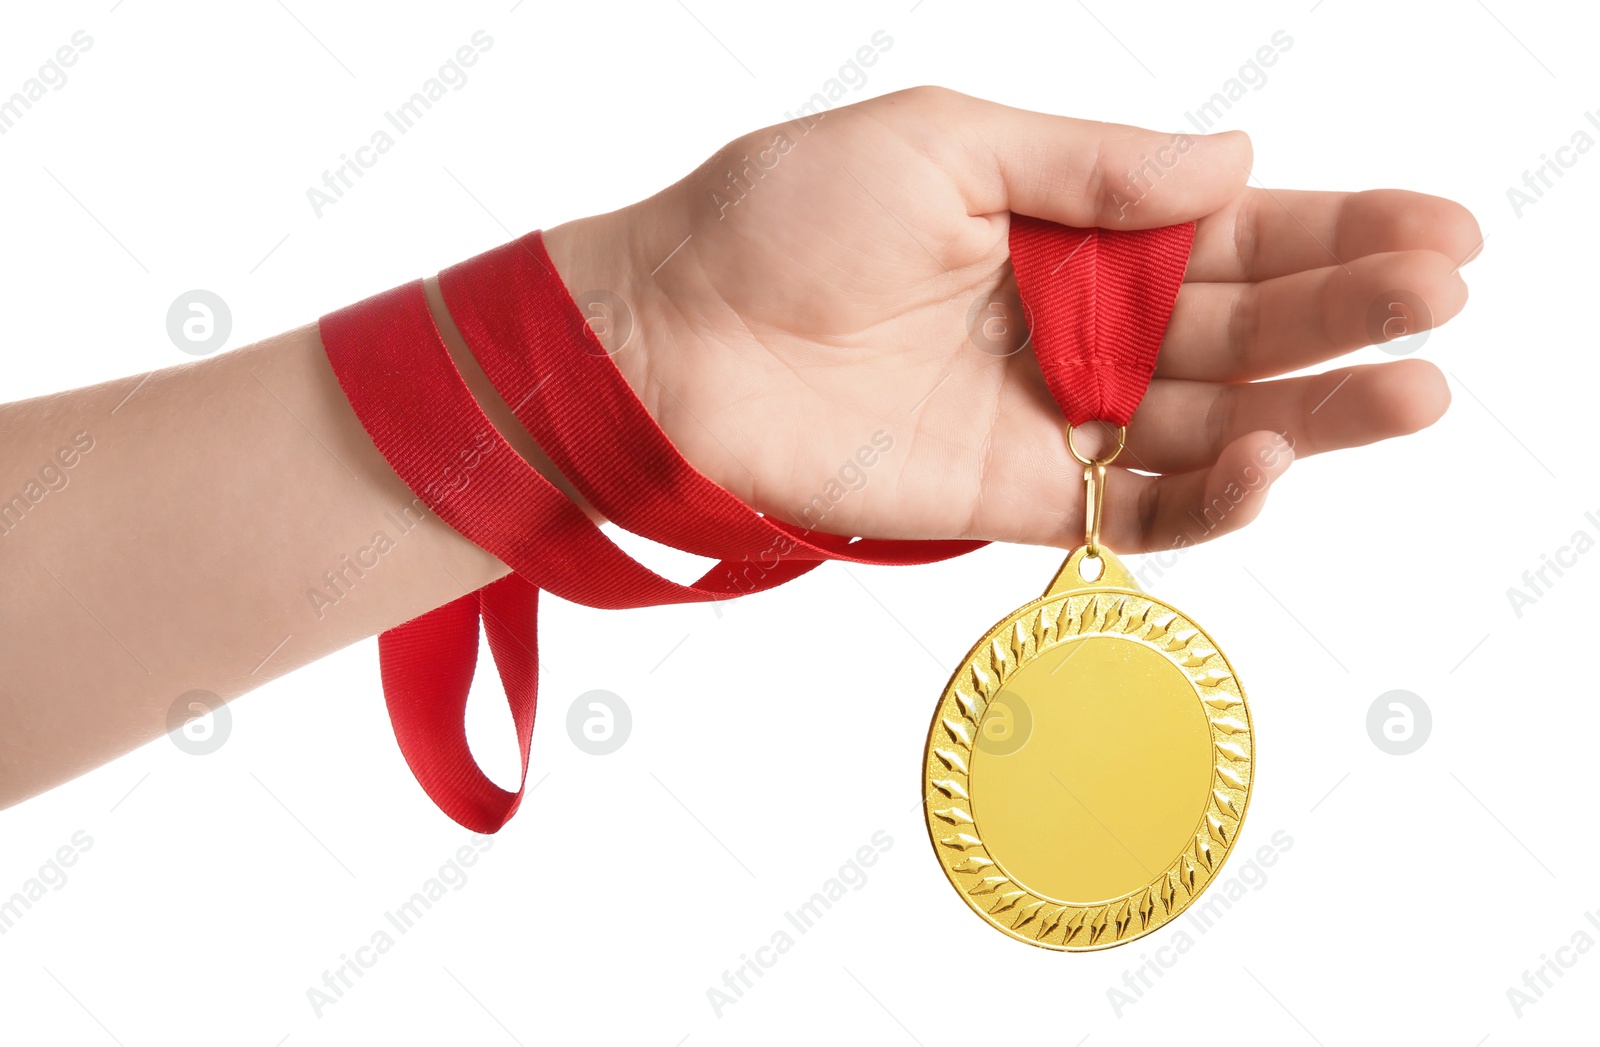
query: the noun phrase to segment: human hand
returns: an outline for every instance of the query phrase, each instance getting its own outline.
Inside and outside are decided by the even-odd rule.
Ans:
[[[1251,143],[1241,132],[1189,137],[1016,110],[942,89],[918,87],[738,138],[677,184],[629,208],[547,230],[546,245],[571,291],[612,290],[631,310],[632,331],[596,329],[629,383],[689,462],[759,511],[822,531],[879,538],[974,538],[1071,546],[1082,541],[1082,469],[1067,455],[1062,420],[1019,323],[996,335],[985,316],[1020,316],[1007,248],[1010,211],[1080,227],[1147,228],[1197,220],[1195,244],[1149,390],[1129,428],[1125,453],[1108,488],[1103,537],[1112,548],[1132,553],[1215,537],[1249,523],[1292,458],[1407,434],[1437,421],[1450,399],[1439,369],[1418,358],[1267,381],[1373,343],[1372,306],[1407,291],[1426,304],[1405,334],[1441,323],[1462,309],[1467,291],[1457,270],[1483,242],[1471,213],[1449,200],[1394,189],[1352,193],[1248,189]],[[1204,525],[1206,507],[1225,496],[1230,511]],[[751,162],[741,185],[728,177]]]

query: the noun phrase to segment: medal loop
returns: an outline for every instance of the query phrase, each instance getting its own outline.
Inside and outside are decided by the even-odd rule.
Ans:
[[[1066,438],[1069,451],[1078,462],[1086,466],[1108,466],[1117,458],[1126,445],[1126,425],[1114,426],[1116,441],[1114,448],[1108,452],[1098,456],[1086,456],[1077,447],[1075,441],[1075,432],[1083,426],[1075,426],[1069,421],[1066,425]]]

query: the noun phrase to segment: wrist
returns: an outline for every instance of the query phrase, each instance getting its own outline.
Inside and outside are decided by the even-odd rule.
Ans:
[[[574,220],[543,231],[543,241],[560,278],[604,350],[638,399],[659,424],[661,417],[658,391],[652,382],[651,348],[658,350],[669,327],[662,320],[664,298],[645,259],[649,256],[647,245],[653,238],[641,204],[637,204],[608,213]]]

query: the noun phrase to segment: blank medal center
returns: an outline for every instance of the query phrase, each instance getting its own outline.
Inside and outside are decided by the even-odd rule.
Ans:
[[[1192,683],[1176,665],[1141,643],[1095,635],[1059,645],[1019,670],[986,709],[972,757],[970,783],[976,828],[989,853],[1019,886],[1059,901],[1089,904],[1116,899],[1153,881],[1189,844],[1205,809],[1214,765],[1209,725]]]

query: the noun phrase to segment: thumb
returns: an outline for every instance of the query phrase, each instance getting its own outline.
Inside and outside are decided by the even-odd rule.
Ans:
[[[958,186],[973,215],[1012,211],[1076,227],[1153,228],[1194,220],[1222,209],[1244,190],[1254,155],[1248,135],[1237,131],[1206,135],[1177,134],[1022,110],[938,88],[917,88],[903,93],[903,113],[925,117],[917,121],[932,153],[952,158]]]

